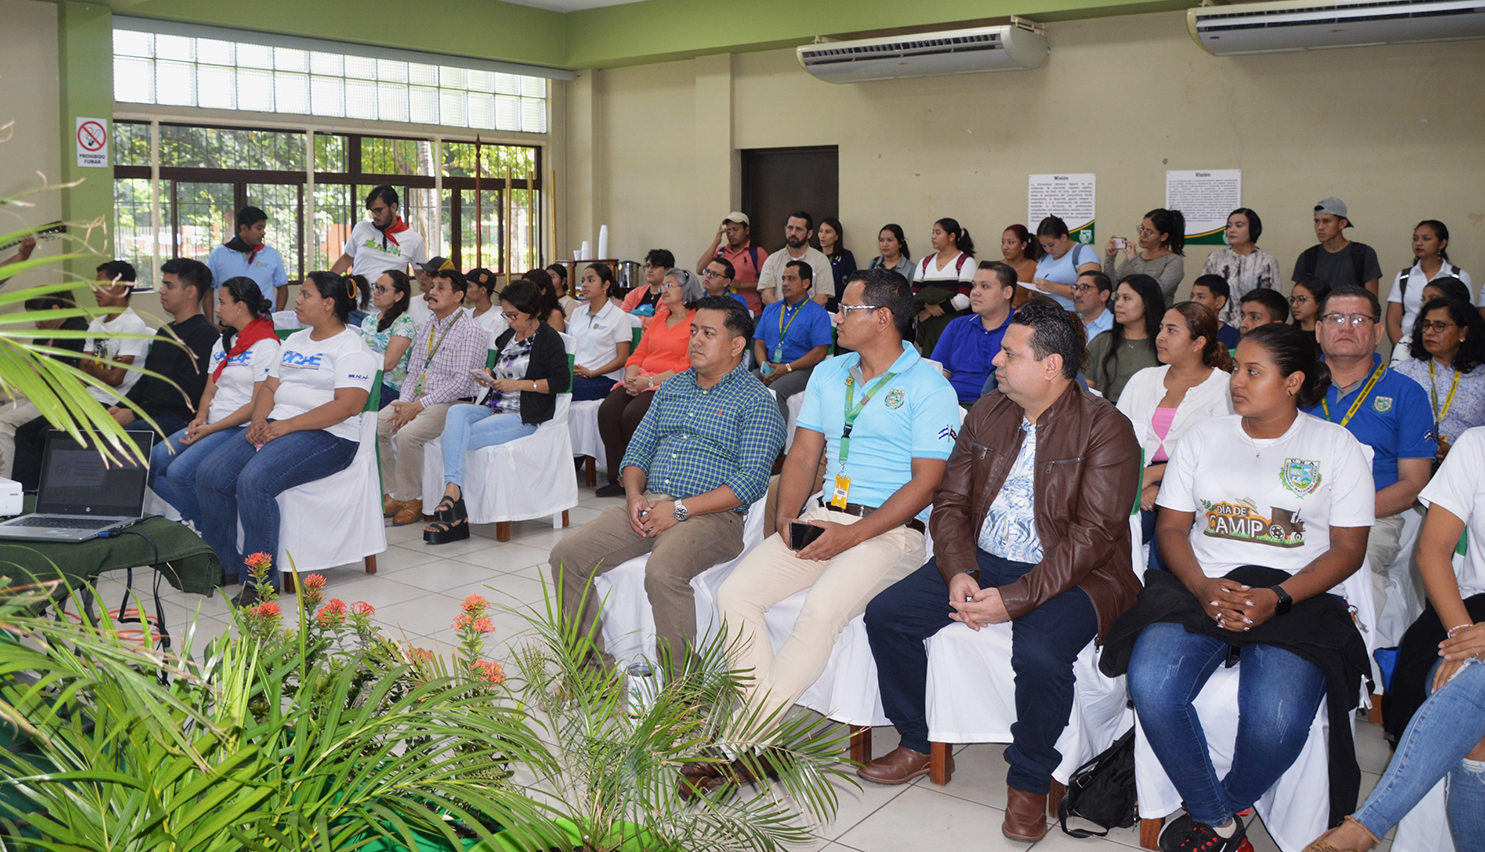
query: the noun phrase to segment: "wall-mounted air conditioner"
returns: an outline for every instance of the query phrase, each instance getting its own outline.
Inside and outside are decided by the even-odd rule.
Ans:
[[[1045,62],[1049,52],[1045,36],[1036,26],[1025,23],[899,36],[824,43],[798,47],[797,60],[811,74],[827,82],[848,83],[915,77],[951,75],[993,71],[1035,69]]]
[[[1281,0],[1277,2],[1245,3],[1188,9],[1188,30],[1199,45],[1213,54],[1221,56],[1388,44],[1476,39],[1485,37],[1485,0],[1440,0],[1431,3],[1414,0],[1343,0],[1318,4],[1312,0]]]

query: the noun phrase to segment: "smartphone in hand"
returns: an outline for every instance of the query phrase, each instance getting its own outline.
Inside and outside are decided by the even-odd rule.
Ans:
[[[825,528],[798,521],[792,521],[790,525],[789,538],[789,548],[797,552],[805,548],[823,534]]]

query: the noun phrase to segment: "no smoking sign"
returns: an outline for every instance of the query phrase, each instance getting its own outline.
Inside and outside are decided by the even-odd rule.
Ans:
[[[76,140],[77,166],[89,168],[107,168],[109,164],[107,119],[78,117],[76,121]]]

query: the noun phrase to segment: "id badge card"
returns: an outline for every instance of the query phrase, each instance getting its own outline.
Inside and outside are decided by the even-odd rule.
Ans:
[[[773,363],[782,363],[783,359],[783,354],[782,343],[774,348],[773,353]]]
[[[850,477],[838,474],[835,478],[835,485],[830,501],[830,505],[839,509],[846,509],[848,502],[848,494],[851,481]]]

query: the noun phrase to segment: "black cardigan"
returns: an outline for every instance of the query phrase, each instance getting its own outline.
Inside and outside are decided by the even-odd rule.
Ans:
[[[524,380],[536,381],[546,379],[549,386],[549,393],[522,391],[520,397],[520,416],[523,424],[538,425],[553,418],[556,404],[556,395],[568,391],[571,377],[566,350],[561,335],[543,321],[533,335],[531,355]],[[514,329],[508,329],[497,338],[494,349],[497,353],[502,351],[514,337]]]
[[[1245,632],[1221,630],[1206,614],[1198,599],[1171,573],[1149,569],[1145,574],[1145,586],[1134,606],[1122,614],[1109,631],[1098,668],[1110,678],[1126,673],[1135,641],[1145,626],[1157,622],[1182,624],[1188,632],[1214,637],[1239,653],[1244,645],[1261,644],[1284,648],[1317,666],[1325,676],[1329,725],[1330,827],[1355,810],[1361,777],[1347,715],[1359,705],[1362,679],[1370,681],[1371,666],[1364,642],[1343,599],[1325,593],[1294,604],[1290,614],[1274,618]],[[1272,586],[1292,576],[1276,569],[1249,565],[1232,570],[1225,577],[1255,588]]]

